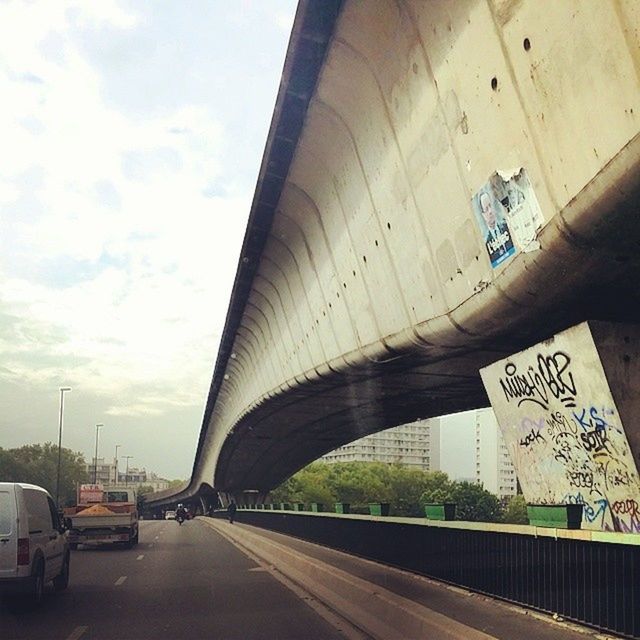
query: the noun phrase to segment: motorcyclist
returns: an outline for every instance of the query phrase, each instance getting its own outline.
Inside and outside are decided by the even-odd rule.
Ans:
[[[176,513],[176,519],[179,523],[180,525],[187,518],[186,511],[186,510],[182,504],[179,504]]]

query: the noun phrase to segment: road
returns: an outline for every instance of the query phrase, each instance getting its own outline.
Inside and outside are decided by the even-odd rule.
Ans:
[[[0,639],[5,640],[154,640],[169,638],[174,640],[225,639],[317,639],[336,640],[344,637],[300,598],[278,581],[267,571],[214,531],[195,520],[180,526],[174,521],[142,521],[140,532],[140,545],[130,550],[108,547],[82,547],[72,553],[71,578],[69,589],[59,595],[48,590],[42,607],[34,611],[11,612],[3,604],[0,610]]]

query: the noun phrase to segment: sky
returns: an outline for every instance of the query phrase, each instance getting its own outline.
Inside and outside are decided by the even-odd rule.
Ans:
[[[73,388],[65,394],[63,446],[93,458],[97,423],[101,423],[98,457],[130,456],[129,464],[171,479],[189,478],[215,360],[295,11],[296,0],[192,0],[188,2],[49,0],[0,2],[0,369],[0,448],[58,441],[60,386]]]

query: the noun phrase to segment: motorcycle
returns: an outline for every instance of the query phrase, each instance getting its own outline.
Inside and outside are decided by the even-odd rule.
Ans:
[[[185,519],[184,516],[180,515],[181,516],[177,516],[176,519],[178,521],[179,525],[182,525]]]

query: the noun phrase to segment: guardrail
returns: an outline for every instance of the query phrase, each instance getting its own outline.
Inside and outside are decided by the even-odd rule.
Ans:
[[[502,525],[464,522],[430,521],[421,519],[288,511],[240,509],[236,515],[237,521],[297,537],[523,605],[631,638],[640,638],[640,535],[578,530],[553,529],[520,525]],[[216,512],[213,517],[226,517],[226,512]]]

